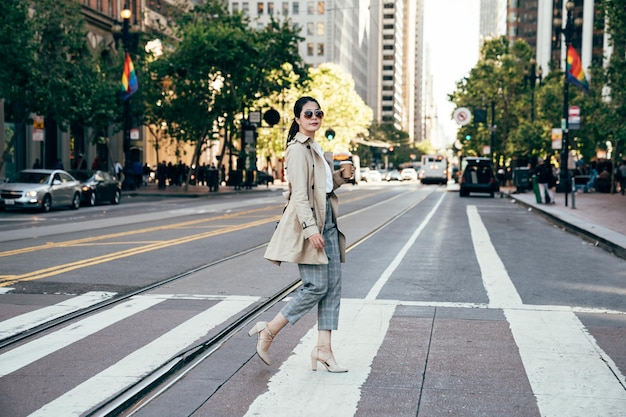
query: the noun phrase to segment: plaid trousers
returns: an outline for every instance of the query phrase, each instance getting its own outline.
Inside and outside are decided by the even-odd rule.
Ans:
[[[317,303],[318,309],[318,330],[337,330],[338,326],[341,292],[341,266],[339,248],[338,232],[332,218],[332,212],[329,199],[326,199],[326,216],[323,234],[325,245],[325,249],[328,259],[328,264],[317,265],[311,264],[298,264],[301,279],[303,284],[299,289],[294,297],[281,311],[282,315],[292,324],[296,322]]]

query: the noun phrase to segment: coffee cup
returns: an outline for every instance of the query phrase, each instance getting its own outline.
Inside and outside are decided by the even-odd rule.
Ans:
[[[352,176],[352,162],[350,161],[344,161],[340,162],[340,168],[342,168],[343,169],[342,174],[342,178],[345,179],[350,179]]]

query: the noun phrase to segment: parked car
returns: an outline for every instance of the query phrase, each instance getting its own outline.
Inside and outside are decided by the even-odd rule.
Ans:
[[[360,167],[360,177],[359,181],[366,182],[368,182],[368,173],[370,172],[370,168],[366,167]]]
[[[70,170],[69,173],[81,182],[82,194],[81,202],[86,205],[93,206],[99,203],[107,202],[113,204],[119,204],[121,199],[121,184],[119,180],[111,175],[107,172],[99,170]]]
[[[370,182],[378,182],[382,181],[382,176],[379,170],[371,169],[367,174],[367,181]]]
[[[80,182],[64,170],[29,169],[19,172],[0,185],[0,209],[13,208],[32,208],[39,209],[43,212],[47,212],[56,207],[68,207],[72,209],[78,209],[81,201],[81,189]]]
[[[385,179],[387,181],[402,181],[402,178],[399,171],[397,169],[393,169],[386,174]]]
[[[414,168],[407,167],[407,168],[402,169],[401,174],[402,180],[405,181],[417,181],[418,177],[417,172]]]
[[[259,185],[266,185],[273,184],[274,182],[274,177],[268,173],[264,171],[257,171],[256,174],[256,183]]]
[[[499,191],[499,185],[496,179],[491,159],[482,157],[465,157],[466,166],[460,179],[460,197],[465,197],[472,193],[488,193],[493,198],[495,192]]]
[[[382,176],[380,172],[379,171],[374,169],[370,169],[369,167],[360,167],[360,181],[365,182],[377,182],[382,181]]]

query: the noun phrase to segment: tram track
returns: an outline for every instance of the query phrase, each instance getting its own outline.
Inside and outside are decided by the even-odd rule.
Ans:
[[[122,393],[121,393],[85,415],[89,417],[131,416],[149,403],[155,400],[200,363],[211,355],[227,341],[237,334],[259,316],[284,299],[301,285],[301,281],[297,279],[268,298],[229,324],[215,336],[188,349],[169,361]],[[390,218],[347,247],[346,252],[350,251],[383,230],[392,223],[403,216],[423,201],[424,197]],[[369,206],[346,214],[339,218],[354,215],[373,206]],[[401,194],[392,198],[401,198]],[[378,203],[383,204],[389,200]]]
[[[130,415],[155,399],[200,363],[209,357],[227,341],[240,332],[242,328],[285,298],[300,286],[301,282],[297,279],[267,298],[259,302],[252,308],[229,323],[215,335],[192,346],[168,360],[149,374],[85,414],[89,416],[121,416]],[[0,340],[0,350],[34,339],[43,334],[87,316],[112,307],[132,298],[159,288],[193,274],[245,255],[265,247],[268,243],[263,243],[193,268],[125,294],[106,300],[46,322],[13,336]],[[348,252],[384,229],[390,224],[421,203],[427,197],[424,196],[377,226],[348,247]],[[355,215],[382,204],[387,204],[388,199],[344,214],[339,219]],[[249,223],[265,223],[278,220],[276,215]],[[247,223],[238,228],[254,227]],[[400,198],[406,193],[401,193],[391,198]],[[168,226],[159,226],[157,229]],[[145,228],[152,230],[156,228]]]

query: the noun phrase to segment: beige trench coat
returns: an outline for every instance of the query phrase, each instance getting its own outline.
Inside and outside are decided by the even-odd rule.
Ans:
[[[308,238],[317,233],[322,233],[326,214],[326,171],[322,164],[328,163],[333,172],[332,153],[326,153],[324,161],[311,146],[312,139],[298,132],[292,141],[287,147],[286,154],[286,168],[289,185],[289,190],[285,194],[287,204],[266,250],[264,257],[278,265],[282,262],[288,262],[302,264],[328,264],[328,259],[324,251],[315,249],[310,243]],[[341,262],[345,262],[345,235],[338,229]],[[332,193],[331,204],[333,219],[337,225],[338,205],[338,198]],[[333,190],[345,183],[338,171],[333,174]]]

